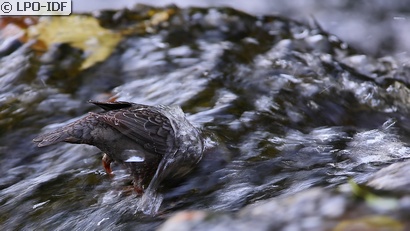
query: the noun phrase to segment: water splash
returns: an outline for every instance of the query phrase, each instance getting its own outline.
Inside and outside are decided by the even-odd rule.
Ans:
[[[145,157],[144,153],[139,152],[136,150],[124,150],[122,154],[125,158],[125,162],[130,163],[143,162],[145,161]]]
[[[144,162],[145,158],[140,156],[133,156],[131,157],[126,160],[124,161],[126,162],[130,162],[128,163],[133,162]]]
[[[159,171],[166,168],[166,166],[171,162],[168,160],[163,160],[157,170],[155,174],[148,187],[139,201],[138,201],[136,214],[139,211],[143,212],[144,214],[153,216],[157,213],[162,203],[163,199],[163,195],[157,192],[158,187],[160,183],[165,176],[164,175],[164,171]]]
[[[152,216],[156,214],[158,212],[163,200],[163,195],[156,192],[156,190],[150,189],[148,189],[141,198],[138,202],[137,206],[137,210],[136,213],[140,211],[141,212],[147,215],[151,215]]]

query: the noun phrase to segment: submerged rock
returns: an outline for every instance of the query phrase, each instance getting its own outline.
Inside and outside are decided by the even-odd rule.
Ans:
[[[382,169],[371,175],[366,183],[369,186],[378,190],[388,191],[397,193],[402,194],[410,194],[410,180],[408,176],[410,169],[410,161],[406,159],[406,161],[398,163],[394,163]]]
[[[252,205],[246,206],[239,211],[234,213],[215,212],[204,210],[183,211],[177,213],[167,220],[157,231],[183,231],[196,230],[200,231],[211,230],[225,231],[234,230],[242,231],[249,230],[268,231],[272,230],[285,231],[289,230],[320,231],[332,230],[336,231],[359,230],[390,230],[405,231],[404,227],[409,224],[406,218],[409,213],[404,213],[399,207],[385,211],[378,211],[362,200],[354,201],[351,192],[339,192],[336,190],[332,190],[317,188],[313,188],[293,195],[281,196],[267,200],[260,201]]]

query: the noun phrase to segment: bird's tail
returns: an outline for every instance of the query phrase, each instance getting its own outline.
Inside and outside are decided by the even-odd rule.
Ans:
[[[63,129],[58,129],[58,130],[48,133],[41,135],[33,139],[33,142],[37,143],[37,146],[40,147],[48,146],[56,143],[64,141],[71,136]]]
[[[87,134],[84,134],[90,132],[87,126],[82,126],[81,122],[82,123],[84,119],[81,119],[76,121],[58,129],[49,133],[43,134],[33,139],[33,142],[37,143],[37,147],[42,147],[51,145],[55,144],[59,142],[78,143],[87,143],[86,136],[87,138]]]

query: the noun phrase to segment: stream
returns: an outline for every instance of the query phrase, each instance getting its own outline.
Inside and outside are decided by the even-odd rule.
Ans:
[[[204,210],[219,213],[234,213],[249,205],[272,198],[290,196],[312,188],[333,189],[352,180],[358,183],[366,182],[378,171],[395,163],[401,163],[410,157],[409,80],[410,70],[407,59],[399,59],[389,56],[377,58],[361,53],[314,23],[303,23],[281,16],[254,16],[228,8],[154,8],[140,5],[132,10],[102,12],[88,17],[97,18],[101,26],[122,33],[121,39],[107,59],[86,68],[80,68],[85,55],[82,50],[66,43],[55,44],[45,51],[39,52],[32,46],[32,42],[19,43],[0,52],[0,169],[3,174],[0,180],[0,226],[5,230],[155,230],[177,211]],[[101,165],[102,152],[93,146],[63,143],[45,148],[37,148],[31,139],[42,133],[48,132],[100,109],[88,103],[89,99],[102,101],[117,100],[152,105],[180,105],[191,123],[200,129],[207,148],[202,161],[183,181],[161,188],[164,200],[156,217],[136,212],[139,198],[129,190],[132,181],[126,169],[113,163],[114,177],[110,179]],[[152,19],[153,12],[161,19]]]

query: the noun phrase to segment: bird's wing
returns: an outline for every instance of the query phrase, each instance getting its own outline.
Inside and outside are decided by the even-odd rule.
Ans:
[[[114,110],[108,111],[100,114],[99,119],[100,119],[139,144],[148,151],[159,154],[163,156],[175,149],[175,134],[170,122],[169,119],[150,106],[141,105],[132,109],[130,108],[126,109]]]

